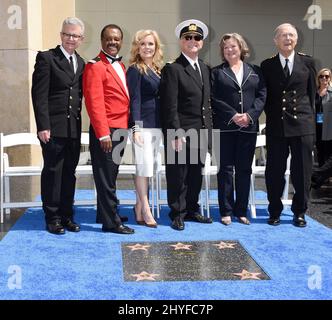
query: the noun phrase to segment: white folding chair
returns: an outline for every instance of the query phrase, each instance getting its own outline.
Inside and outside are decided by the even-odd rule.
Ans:
[[[36,133],[17,133],[5,135],[2,133],[0,133],[0,190],[1,188],[0,197],[0,223],[3,223],[4,217],[4,211],[5,209],[26,207],[31,206],[41,206],[41,201],[23,202],[17,202],[11,201],[10,190],[10,177],[29,176],[36,176],[41,175],[42,165],[38,166],[11,166],[8,155],[5,151],[5,148],[9,148],[24,145],[41,145],[37,137]],[[9,210],[6,210],[6,213],[9,213]]]

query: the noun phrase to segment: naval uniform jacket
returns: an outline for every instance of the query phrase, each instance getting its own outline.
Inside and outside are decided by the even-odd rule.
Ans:
[[[312,57],[300,53],[296,53],[294,57],[294,64],[292,72],[288,80],[284,75],[282,66],[278,54],[271,58],[267,59],[262,62],[261,67],[265,80],[267,88],[267,99],[264,111],[266,115],[266,134],[279,137],[293,137],[297,136],[310,135],[315,133],[315,96],[316,90],[314,61]]]
[[[211,72],[212,83],[211,88],[211,101],[213,113],[213,122],[214,128],[220,129],[222,131],[232,131],[257,132],[259,128],[259,124],[258,119],[263,110],[266,98],[266,89],[261,70],[256,66],[243,63],[243,80],[241,85],[238,83],[235,75],[227,62],[213,68]],[[250,118],[250,123],[248,127],[241,128],[234,123],[232,119],[236,113],[247,113]]]
[[[39,52],[36,57],[35,69],[32,78],[32,98],[37,128],[37,131],[51,130],[51,136],[56,137],[61,137],[80,138],[81,128],[82,81],[82,77],[84,66],[84,60],[75,52],[77,59],[78,66],[74,77],[68,61],[61,50],[59,45],[55,48],[44,52]]]
[[[162,70],[162,74],[160,88],[160,96],[161,118],[162,127],[164,131],[168,129],[182,129],[186,130],[193,129],[211,129],[212,125],[212,116],[210,102],[210,71],[208,67],[203,61],[199,59],[199,65],[201,72],[204,85],[203,86],[202,81],[187,59],[182,54],[172,63],[168,63]]]

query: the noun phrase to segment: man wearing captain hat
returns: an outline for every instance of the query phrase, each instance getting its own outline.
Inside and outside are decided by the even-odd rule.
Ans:
[[[175,29],[176,36],[179,40],[181,54],[174,62],[166,64],[162,71],[160,87],[160,95],[161,119],[165,142],[167,193],[168,204],[171,210],[169,214],[172,221],[171,227],[176,230],[184,230],[184,220],[206,223],[212,223],[211,218],[206,218],[199,213],[198,199],[202,183],[201,171],[207,150],[208,141],[206,131],[211,132],[212,122],[212,117],[210,103],[210,72],[208,66],[197,57],[203,46],[203,41],[208,35],[208,28],[204,23],[198,20],[191,19],[181,22]],[[198,142],[204,137],[206,142],[196,143],[195,139],[189,139],[189,129],[198,135]],[[192,153],[196,153],[196,157],[191,157]]]

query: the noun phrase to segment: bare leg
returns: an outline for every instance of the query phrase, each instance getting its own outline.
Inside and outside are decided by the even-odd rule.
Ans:
[[[144,177],[136,176],[135,179],[135,183],[138,200],[140,202],[136,202],[136,210],[142,209],[140,211],[136,211],[138,216],[137,218],[143,217],[144,220],[146,224],[156,224],[156,222],[152,215],[149,204],[148,197],[148,177]]]

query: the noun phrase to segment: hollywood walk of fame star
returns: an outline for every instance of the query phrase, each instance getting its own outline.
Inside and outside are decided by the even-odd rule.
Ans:
[[[126,246],[126,247],[131,249],[131,251],[135,251],[139,250],[148,251],[147,247],[148,248],[152,246],[150,245],[146,245],[136,244],[134,245]]]
[[[243,269],[241,273],[232,273],[235,275],[241,277],[241,280],[251,279],[262,280],[257,276],[260,275],[262,274],[260,273],[253,273],[248,271],[244,269]]]
[[[155,274],[151,273],[151,274],[145,271],[143,271],[139,274],[131,274],[132,277],[136,277],[136,281],[146,281],[144,280],[156,281],[156,277],[160,276],[160,274]]]
[[[213,246],[215,246],[219,249],[226,249],[224,248],[234,249],[234,245],[235,247],[236,243],[227,243],[222,241],[221,240],[219,244],[213,244]]]
[[[175,250],[191,250],[192,245],[188,245],[187,243],[187,245],[179,242],[180,243],[178,243],[175,245],[169,245],[175,248],[173,249]]]

